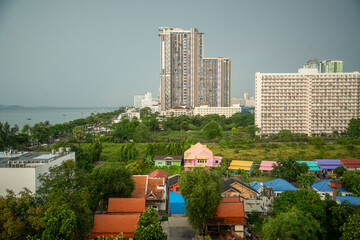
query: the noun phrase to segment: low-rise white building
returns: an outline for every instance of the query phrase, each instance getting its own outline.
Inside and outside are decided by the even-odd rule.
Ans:
[[[203,116],[211,114],[217,114],[221,116],[222,115],[227,116],[225,117],[230,117],[234,114],[238,112],[241,112],[241,107],[237,106],[227,107],[209,107],[206,105],[198,107],[196,107],[194,109],[194,115],[198,115]]]
[[[63,162],[69,159],[75,159],[75,152],[70,152],[70,148],[67,148],[65,152],[63,148],[59,148],[59,152],[48,153],[28,152],[0,152],[0,195],[5,196],[6,194],[6,189],[12,190],[16,193],[20,192],[24,187],[28,188],[33,193],[39,188],[41,184],[38,178],[40,175],[48,172],[50,167],[58,166]]]

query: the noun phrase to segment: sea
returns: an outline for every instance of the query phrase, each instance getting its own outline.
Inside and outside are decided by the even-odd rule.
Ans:
[[[114,111],[118,109],[118,107],[0,107],[0,122],[3,123],[8,122],[12,128],[16,123],[19,127],[21,129],[25,124],[29,124],[31,126],[35,125],[36,123],[48,121],[53,125],[55,124],[68,122],[77,119],[81,118],[85,118],[89,116],[93,113],[95,114]]]

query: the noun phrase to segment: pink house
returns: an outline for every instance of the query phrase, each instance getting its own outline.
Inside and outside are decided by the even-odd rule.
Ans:
[[[276,161],[262,161],[260,166],[259,170],[265,171],[269,171],[273,170],[273,165],[276,165],[274,166],[278,165]]]
[[[184,167],[185,171],[191,170],[195,167],[203,167],[207,168],[212,167],[217,167],[219,166],[222,159],[222,157],[217,156],[213,156],[213,155],[212,151],[207,148],[206,145],[202,145],[201,143],[197,143],[196,145],[192,145],[191,148],[184,152]]]

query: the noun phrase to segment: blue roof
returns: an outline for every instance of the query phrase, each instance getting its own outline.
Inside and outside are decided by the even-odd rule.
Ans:
[[[250,186],[257,191],[264,186],[260,183],[256,181],[253,182],[252,183],[251,181]]]
[[[323,180],[318,182],[317,182],[313,184],[312,183],[312,187],[316,189],[317,191],[326,192],[332,192],[332,188],[328,186],[329,182],[333,180]],[[349,192],[349,191],[343,188],[338,188],[337,191],[344,192]]]
[[[318,165],[317,162],[313,161],[297,161],[295,162],[302,163],[306,163],[308,165],[309,169],[309,171],[321,171],[321,170]]]
[[[170,213],[179,213],[184,214],[186,213],[185,208],[185,203],[183,198],[181,194],[179,193],[169,191],[169,195],[170,209]]]
[[[340,201],[342,203],[349,203],[351,205],[360,205],[360,197],[350,196],[337,196],[336,199]]]
[[[287,181],[283,179],[279,178],[277,179],[271,181],[265,182],[263,184],[268,187],[272,187],[274,191],[285,191],[290,190],[292,191],[299,190]]]

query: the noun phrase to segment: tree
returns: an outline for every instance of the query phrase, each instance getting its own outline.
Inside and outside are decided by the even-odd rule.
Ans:
[[[49,207],[46,211],[42,219],[44,230],[42,234],[42,239],[46,240],[75,239],[73,233],[76,229],[76,213],[72,210],[66,205],[58,205],[54,204]]]
[[[145,140],[149,137],[149,129],[145,124],[141,123],[136,127],[136,129],[134,135],[134,137],[135,141],[139,143],[144,141]]]
[[[90,161],[93,163],[98,162],[100,159],[101,154],[102,150],[102,144],[98,141],[93,141],[91,145],[90,144],[89,153]]]
[[[160,223],[158,220],[158,215],[156,211],[150,206],[139,219],[138,224],[134,233],[134,235],[135,239],[140,240],[163,240],[164,238],[164,233]]]
[[[340,231],[342,232],[341,240],[355,240],[360,239],[360,214],[358,213],[356,213],[349,217],[347,221],[344,225],[340,227]]]
[[[306,174],[302,173],[301,175],[297,176],[297,180],[301,185],[303,187],[307,189],[310,189],[312,184],[314,183],[316,179],[315,178],[313,174]]]
[[[0,239],[25,239],[27,235],[33,235],[37,232],[32,226],[31,216],[33,215],[29,211],[29,210],[36,207],[36,202],[34,197],[31,193],[31,191],[26,188],[19,193],[19,197],[17,197],[13,191],[7,190],[7,193],[5,197],[0,196]]]
[[[185,207],[187,214],[189,222],[196,233],[199,234],[202,232],[208,219],[213,216],[215,209],[221,200],[220,183],[220,179],[219,175],[213,172],[208,172],[201,168],[197,168],[193,171],[189,171],[182,173],[180,179],[179,183],[180,187],[180,191],[185,201],[186,205]]]
[[[345,188],[349,190],[354,193],[354,195],[360,196],[360,171],[353,171],[351,172],[345,172],[341,178],[341,183],[343,186]]]
[[[140,112],[140,117],[142,120],[142,118],[147,116],[151,114],[151,109],[149,107],[145,107],[141,109]]]
[[[220,137],[222,134],[222,129],[220,125],[214,121],[211,121],[211,122],[204,126],[203,130],[205,134],[208,139],[212,139],[218,137]]]
[[[111,197],[130,197],[135,187],[134,181],[131,177],[132,175],[130,171],[125,168],[121,163],[107,162],[94,168],[90,176],[94,183],[93,189],[94,195],[99,200],[103,200],[107,201]]]
[[[338,177],[340,177],[346,172],[346,168],[342,166],[340,167],[338,167],[334,169],[334,173],[337,174]]]
[[[255,125],[250,125],[245,128],[247,134],[253,138],[255,137],[257,131],[258,132],[260,129]]]
[[[289,211],[293,206],[302,211],[311,213],[316,220],[323,221],[325,218],[324,202],[321,199],[319,194],[313,191],[309,191],[304,189],[301,189],[297,191],[284,191],[279,197],[275,198],[273,205],[273,213],[276,215],[280,213]]]
[[[94,209],[97,203],[96,198],[97,195],[91,196],[90,191],[91,186],[93,185],[89,176],[84,170],[76,168],[75,162],[72,160],[65,161],[59,166],[51,168],[48,173],[39,177],[41,185],[36,194],[38,200],[42,207],[45,213],[51,206],[61,206],[66,205],[66,216],[73,220],[70,210],[74,212],[76,216],[76,224],[74,224],[71,219],[71,224],[77,226],[72,233],[73,239],[83,239],[89,231],[92,223],[92,213],[91,209]],[[69,226],[56,226],[59,228],[69,229]],[[67,221],[62,221],[61,224],[67,224]],[[49,225],[45,225],[51,228],[54,226]],[[53,232],[51,229],[45,231]],[[59,212],[61,208],[57,208]],[[55,214],[53,217],[56,218]]]
[[[73,131],[73,134],[79,144],[80,147],[80,143],[84,140],[85,135],[84,128],[81,126],[76,126]]]
[[[291,239],[295,240],[300,239],[302,240],[307,239],[319,239],[321,231],[320,224],[317,220],[312,217],[310,213],[303,212],[295,207],[292,207],[290,211],[288,212],[281,213],[275,217],[266,219],[262,229],[263,240],[274,240],[272,239],[283,240]]]
[[[351,119],[348,125],[347,132],[347,134],[351,137],[360,137],[360,118],[355,118]]]
[[[296,180],[299,175],[305,173],[308,171],[309,167],[304,163],[298,163],[296,158],[292,157],[287,158],[289,159],[285,159],[277,161],[278,165],[277,166],[273,166],[273,170],[270,172],[274,175],[278,176],[282,178],[285,178],[289,180]]]

